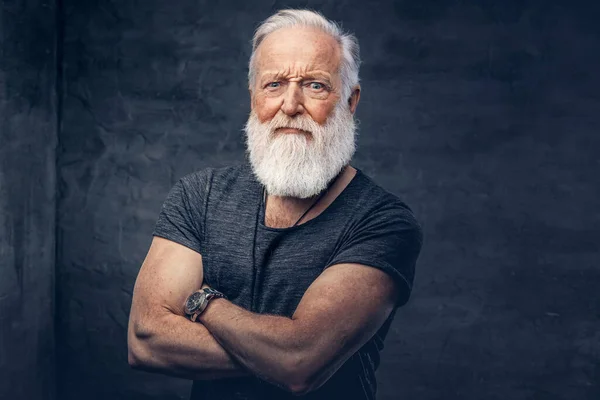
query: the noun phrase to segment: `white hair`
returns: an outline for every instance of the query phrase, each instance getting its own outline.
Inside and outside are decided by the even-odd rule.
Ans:
[[[245,128],[249,158],[255,175],[264,186],[268,194],[279,196],[289,196],[299,198],[307,198],[320,194],[351,160],[355,150],[356,125],[351,112],[344,102],[338,102],[325,124],[320,125],[307,115],[291,117],[280,111],[269,121],[261,124],[255,111],[251,111]],[[299,129],[310,133],[310,140],[303,134],[276,134],[277,129],[283,127]]]
[[[333,37],[340,45],[342,54],[342,58],[340,68],[340,73],[342,85],[342,99],[349,99],[353,88],[359,83],[359,72],[360,62],[358,41],[353,34],[343,32],[341,28],[336,22],[328,20],[321,14],[315,11],[309,10],[284,9],[271,16],[261,23],[256,30],[252,42],[252,52],[249,63],[248,81],[251,88],[254,86],[256,77],[255,64],[256,51],[258,47],[267,35],[281,28],[298,27],[311,27],[316,28]]]

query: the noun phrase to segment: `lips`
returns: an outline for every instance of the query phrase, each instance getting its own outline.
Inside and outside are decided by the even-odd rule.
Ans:
[[[280,127],[275,130],[276,133],[289,134],[311,134],[308,132],[300,129],[288,127]]]

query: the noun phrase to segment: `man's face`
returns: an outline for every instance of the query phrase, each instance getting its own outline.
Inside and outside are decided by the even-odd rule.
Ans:
[[[271,120],[279,111],[291,117],[303,115],[309,117],[319,124],[324,124],[340,97],[341,83],[339,72],[341,53],[339,44],[330,36],[317,30],[308,28],[288,28],[275,31],[266,37],[257,50],[255,69],[256,77],[254,86],[251,90],[252,100],[252,107],[261,123]]]
[[[325,188],[327,184],[350,160],[354,152],[354,137],[355,127],[351,109],[347,99],[339,101],[342,90],[339,72],[341,53],[339,44],[330,36],[317,30],[309,28],[284,28],[269,34],[258,47],[255,62],[256,78],[251,91],[252,110],[246,128],[250,157],[255,173],[270,194],[305,198],[316,195]]]

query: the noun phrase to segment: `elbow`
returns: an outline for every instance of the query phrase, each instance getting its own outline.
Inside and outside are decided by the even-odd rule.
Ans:
[[[297,396],[303,396],[316,390],[320,388],[320,387],[329,379],[319,375],[317,375],[310,378],[300,379],[293,380],[289,381],[287,387],[288,391]]]
[[[130,347],[128,349],[128,362],[129,366],[133,369],[140,369],[142,365],[142,361],[141,358],[137,352]]]
[[[307,385],[303,384],[295,384],[291,385],[288,385],[287,390],[296,396],[303,396],[309,393],[310,391]]]
[[[303,396],[317,389],[318,387],[313,386],[308,379],[290,379],[286,385],[286,389],[291,393],[296,396]]]
[[[296,396],[301,396],[306,394],[310,392],[309,387],[306,380],[301,378],[300,374],[291,374],[289,378],[284,382],[284,388],[289,392]]]
[[[147,358],[143,355],[147,352],[143,349],[143,344],[138,341],[138,339],[132,339],[134,340],[128,339],[128,363],[131,368],[136,369],[142,369],[147,363]]]
[[[313,366],[309,363],[307,358],[303,356],[298,356],[291,359],[286,369],[287,373],[287,378],[285,384],[285,388],[291,393],[297,396],[303,396],[318,388],[310,382],[315,382],[314,378],[317,372]]]
[[[128,355],[128,363],[131,368],[136,369],[148,369],[151,359],[149,356],[150,352],[148,348],[148,339],[150,336],[149,332],[145,329],[141,328],[139,323],[130,323],[128,331],[127,343]]]

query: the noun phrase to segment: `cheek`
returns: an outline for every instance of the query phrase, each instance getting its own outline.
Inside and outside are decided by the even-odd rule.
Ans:
[[[313,104],[306,104],[306,110],[311,116],[314,121],[321,125],[325,124],[328,116],[333,112],[335,106],[335,102],[316,102]]]
[[[263,123],[270,120],[275,116],[278,111],[280,107],[280,102],[275,99],[262,96],[256,96],[253,102],[254,110],[260,122]]]

